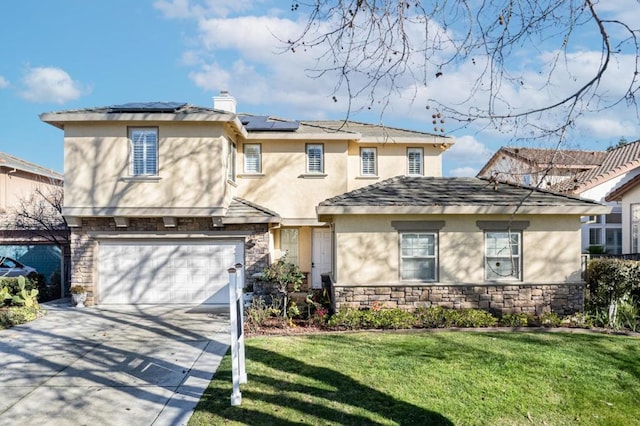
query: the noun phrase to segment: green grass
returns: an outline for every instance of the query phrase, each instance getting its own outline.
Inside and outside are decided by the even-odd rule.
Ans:
[[[592,334],[469,332],[405,333],[364,332],[339,334],[251,338],[246,343],[248,383],[241,386],[242,406],[230,407],[231,382],[230,357],[226,356],[191,419],[189,425],[285,425],[302,424],[325,425],[452,425],[637,425],[640,419],[640,338]]]

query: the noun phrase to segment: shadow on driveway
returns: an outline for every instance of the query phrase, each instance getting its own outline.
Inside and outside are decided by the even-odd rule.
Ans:
[[[212,306],[120,306],[79,309],[61,305],[45,306],[49,314],[30,323],[0,331],[0,423],[30,425],[90,424],[113,425],[172,425],[186,423],[229,345],[229,330],[228,313],[223,308]]]

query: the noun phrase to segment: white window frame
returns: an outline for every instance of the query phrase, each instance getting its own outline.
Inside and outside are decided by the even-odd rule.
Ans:
[[[258,174],[262,173],[261,158],[262,158],[261,151],[261,144],[244,144],[243,148],[244,160],[244,173],[251,174]],[[252,152],[251,150],[256,150]]]
[[[412,176],[424,176],[424,153],[423,148],[417,148],[407,148],[407,175]],[[419,162],[416,167],[415,161],[418,160]]]
[[[297,265],[299,264],[299,230],[296,228],[281,228],[280,233],[280,245],[281,255],[287,255],[287,262]]]
[[[131,176],[157,176],[159,168],[158,149],[158,134],[159,132],[157,127],[130,127],[128,130],[128,137],[130,141],[130,172]],[[149,138],[149,135],[153,135],[153,138]]]
[[[438,278],[438,232],[433,232],[418,231],[414,232],[399,232],[400,276],[400,280],[405,281],[436,282]],[[410,264],[417,264],[421,268],[426,264],[431,264],[427,269],[431,274],[428,276],[422,276],[410,273],[406,268]],[[420,242],[421,240],[427,243],[426,252],[424,251],[425,247],[411,247],[404,244],[411,240]],[[424,241],[430,238],[432,239],[431,243]]]
[[[236,144],[230,140],[228,145],[227,168],[227,180],[232,182],[236,182]]]
[[[589,246],[603,246],[604,248],[602,233],[602,228],[600,227],[590,227],[588,228],[589,236]]]
[[[374,147],[360,147],[360,176],[377,176],[377,149]]]
[[[630,203],[630,215],[631,237],[631,253],[640,253],[640,203]]]
[[[484,259],[485,281],[503,281],[507,280],[512,281],[516,280],[521,281],[522,279],[523,258],[522,251],[522,232],[518,231],[505,231],[484,231]],[[500,239],[509,241],[508,246],[493,244],[494,241]],[[502,269],[505,263],[509,266],[510,273],[505,273]],[[515,245],[513,240],[515,236]]]
[[[310,174],[320,174],[324,173],[324,144],[306,144],[306,172]],[[319,159],[316,160],[317,155],[312,151],[319,150],[320,152]]]

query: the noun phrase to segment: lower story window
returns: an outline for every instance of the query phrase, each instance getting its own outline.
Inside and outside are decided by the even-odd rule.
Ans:
[[[491,281],[509,279],[521,279],[521,234],[518,232],[485,232],[485,279]]]
[[[280,248],[283,255],[286,254],[287,257],[287,261],[295,265],[298,265],[298,229],[281,229],[280,234]]]
[[[437,233],[401,233],[401,280],[435,281],[437,268]]]

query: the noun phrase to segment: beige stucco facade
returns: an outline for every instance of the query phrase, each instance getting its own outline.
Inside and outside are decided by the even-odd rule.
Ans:
[[[504,215],[365,215],[348,216],[335,216],[336,284],[340,286],[360,286],[365,284],[375,286],[390,286],[422,283],[401,280],[399,270],[400,259],[399,231],[392,226],[392,221],[444,221],[444,227],[439,230],[437,248],[438,278],[430,285],[451,284],[455,285],[491,283],[484,279],[484,233],[477,225],[477,220],[492,221],[509,221],[511,217]],[[580,243],[580,216],[548,215],[522,215],[514,219],[520,221],[529,221],[529,225],[522,233],[522,282],[544,284],[581,282]]]
[[[253,138],[240,142],[238,149],[238,173],[236,194],[278,212],[286,224],[317,224],[315,208],[322,200],[402,174],[407,174],[407,148],[423,148],[424,176],[441,176],[442,171],[441,156],[443,149],[442,144],[426,143],[385,142],[387,143],[359,142],[351,140],[292,138],[278,140]],[[311,143],[322,144],[324,148],[324,173],[316,174],[306,172],[306,144]],[[262,172],[258,174],[244,172],[244,144],[260,144],[262,155]],[[377,176],[362,176],[360,172],[360,148],[376,148]]]
[[[68,183],[65,188],[65,214],[71,216],[128,216],[133,217],[156,216],[209,216],[222,215],[228,206],[233,188],[227,182],[227,160],[231,139],[223,123],[141,122],[126,122],[77,123],[65,126],[65,173]],[[131,176],[131,150],[128,130],[135,127],[158,128],[158,176]]]

